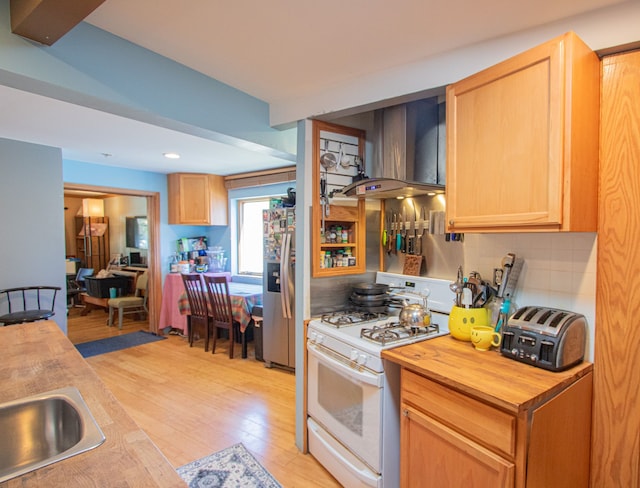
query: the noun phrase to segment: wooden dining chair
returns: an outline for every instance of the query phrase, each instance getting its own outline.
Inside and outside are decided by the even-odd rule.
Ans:
[[[212,316],[212,333],[213,337],[212,354],[215,353],[216,342],[218,333],[218,329],[225,329],[229,331],[229,358],[233,359],[235,342],[235,335],[240,333],[240,324],[233,320],[232,309],[227,279],[225,276],[214,276],[204,275],[204,279],[207,291],[210,309]]]
[[[197,330],[205,340],[205,352],[208,351],[209,341],[209,337],[211,330],[211,318],[208,312],[207,292],[202,280],[200,274],[182,274],[182,278],[186,291],[190,309],[190,314],[188,317],[188,341],[191,348],[194,340],[194,332]]]

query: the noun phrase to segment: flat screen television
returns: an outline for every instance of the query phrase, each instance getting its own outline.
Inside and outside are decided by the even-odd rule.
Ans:
[[[134,217],[126,217],[126,247],[138,249],[148,249],[148,222],[146,216],[136,216]]]

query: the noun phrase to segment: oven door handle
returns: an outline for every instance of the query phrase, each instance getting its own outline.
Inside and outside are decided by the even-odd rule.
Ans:
[[[356,361],[350,361],[329,355],[323,351],[331,352],[320,345],[316,344],[308,344],[308,353],[315,357],[320,363],[324,364],[332,369],[336,372],[349,377],[355,381],[364,384],[374,386],[379,388],[383,388],[383,374],[377,374],[362,368],[357,369],[353,367]]]

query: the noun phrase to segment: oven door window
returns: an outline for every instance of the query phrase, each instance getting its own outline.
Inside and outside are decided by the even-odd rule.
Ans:
[[[383,392],[381,375],[365,371],[358,371],[332,357],[328,356],[314,348],[310,348],[308,358],[308,414],[317,421],[324,429],[379,474],[381,469],[382,413]]]
[[[318,400],[321,407],[343,426],[358,436],[362,437],[363,431],[363,409],[364,389],[363,385],[354,382],[321,363],[318,366],[318,383],[321,388],[326,388],[326,392],[318,395]]]

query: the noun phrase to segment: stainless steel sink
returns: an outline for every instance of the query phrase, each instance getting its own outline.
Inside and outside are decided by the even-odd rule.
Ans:
[[[105,438],[77,388],[68,387],[0,404],[0,483],[34,470],[63,460],[99,446],[104,442]]]

